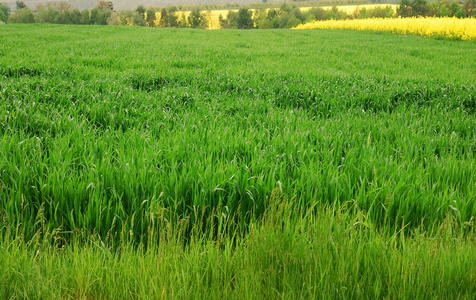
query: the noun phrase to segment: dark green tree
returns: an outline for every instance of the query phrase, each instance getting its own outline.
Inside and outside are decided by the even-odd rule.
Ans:
[[[159,24],[160,24],[160,27],[167,27],[166,21],[167,15],[167,10],[164,8],[162,8],[161,12],[161,16]]]
[[[155,27],[156,15],[156,13],[154,9],[152,8],[148,8],[146,14],[146,20],[147,26],[151,27]]]
[[[288,21],[286,25],[287,28],[291,28],[299,25],[302,24],[302,21],[295,16],[293,15]]]
[[[460,9],[461,8],[458,2],[457,1],[453,1],[451,4],[451,11],[450,16],[454,16]]]
[[[88,9],[84,9],[81,13],[81,24],[83,25],[87,25],[91,24],[90,19],[90,13]]]
[[[81,24],[81,14],[80,10],[76,8],[71,11],[71,24]]]
[[[0,4],[0,21],[1,21],[7,24],[8,20],[10,14],[10,10],[9,7],[1,3]],[[3,18],[2,16],[3,13]]]
[[[397,15],[403,17],[408,17],[412,16],[412,8],[410,0],[401,0],[399,7],[397,9]]]
[[[133,25],[140,26],[147,26],[145,18],[146,9],[143,5],[139,5],[135,10],[135,12],[133,16],[132,17],[132,21]]]
[[[235,12],[230,10],[229,12],[228,10],[226,21],[226,26],[225,28],[233,29],[237,29],[238,27],[238,13]]]
[[[174,6],[173,6],[168,9],[167,14],[164,21],[165,21],[166,27],[178,27],[178,23],[177,8]]]
[[[25,2],[23,1],[16,1],[16,8],[17,10],[25,8],[27,8],[27,6]]]
[[[139,5],[136,9],[135,11],[140,15],[142,15],[144,17],[146,12],[146,8],[142,5]]]
[[[136,12],[137,13],[134,13],[132,17],[132,21],[133,25],[138,26],[146,26],[146,20],[145,20],[143,15]]]
[[[91,24],[100,25],[107,25],[107,21],[110,16],[111,16],[112,12],[109,5],[104,5],[104,2],[108,3],[105,1],[99,1],[97,6],[92,9],[90,13],[90,22]]]
[[[40,5],[36,14],[35,18],[36,22],[41,23],[51,23],[49,24],[59,23],[60,19],[60,12],[50,3],[44,5]]]
[[[467,17],[475,17],[476,19],[476,0],[466,0],[463,5],[463,9]]]
[[[220,29],[221,28],[226,28],[227,24],[227,22],[225,18],[222,18],[224,17],[220,14],[218,18],[219,22]]]
[[[179,27],[181,28],[185,28],[189,27],[187,19],[185,16],[185,14],[182,14],[179,21]]]
[[[205,17],[201,12],[199,8],[197,7],[193,9],[188,17],[188,22],[190,27],[195,28],[202,28],[202,25],[204,21]],[[220,14],[219,18],[221,16]]]
[[[91,9],[90,14],[90,24],[97,24],[97,23],[99,19],[99,9],[97,7],[93,7],[95,8]]]
[[[252,17],[253,13],[247,8],[240,8],[238,12],[238,28],[241,29],[250,29],[254,27],[254,23]]]
[[[17,9],[9,18],[9,23],[34,23],[34,15],[32,11],[30,9],[26,8],[21,8],[23,9]]]
[[[1,23],[5,24],[7,22],[7,18],[3,11],[4,10],[0,10],[0,24],[3,24]]]
[[[425,0],[413,0],[412,3],[411,8],[412,6],[412,15],[415,16],[427,16],[428,12],[427,1]]]

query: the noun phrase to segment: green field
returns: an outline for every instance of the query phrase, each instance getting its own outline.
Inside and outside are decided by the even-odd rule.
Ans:
[[[474,217],[476,213],[476,43],[366,32],[308,30],[215,31],[104,26],[4,25],[0,29],[0,252],[0,294],[0,298],[72,298],[76,299],[165,298],[317,298],[421,298],[448,297],[475,298],[476,286]]]

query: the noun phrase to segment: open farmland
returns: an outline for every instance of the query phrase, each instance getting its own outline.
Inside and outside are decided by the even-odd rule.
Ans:
[[[378,33],[331,30],[304,30],[216,31],[107,26],[5,25],[0,30],[0,257],[1,298],[142,298],[193,298],[198,296],[245,298],[256,297],[323,298],[426,298],[455,296],[473,298],[476,286],[474,226],[476,187],[476,43]]]

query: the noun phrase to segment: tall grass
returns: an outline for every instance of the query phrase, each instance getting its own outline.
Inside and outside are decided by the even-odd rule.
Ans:
[[[229,297],[233,299],[252,298],[387,298],[391,299],[414,298],[424,299],[456,297],[470,300],[476,291],[474,283],[476,272],[474,265],[476,245],[472,226],[471,237],[465,238],[462,229],[451,215],[429,231],[422,231],[420,227],[407,236],[402,222],[391,232],[381,231],[366,213],[335,206],[314,204],[305,210],[293,210],[293,200],[285,197],[276,188],[271,195],[270,205],[260,219],[252,219],[249,224],[249,233],[243,236],[236,227],[229,224],[239,221],[235,217],[219,214],[215,217],[209,214],[203,217],[169,220],[162,215],[156,219],[156,229],[148,232],[149,248],[137,247],[130,232],[124,230],[121,235],[121,247],[113,249],[96,236],[78,232],[65,247],[54,247],[55,232],[38,231],[39,236],[27,244],[2,230],[0,265],[2,280],[0,294],[4,298],[62,299],[67,298],[92,299],[153,299],[170,298],[193,299],[201,298],[214,299]],[[199,228],[204,227],[215,228],[215,236],[204,235]]]

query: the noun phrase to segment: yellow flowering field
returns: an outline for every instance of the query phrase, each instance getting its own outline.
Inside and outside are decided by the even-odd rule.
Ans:
[[[403,34],[412,34],[426,36],[439,36],[447,38],[454,38],[464,40],[476,40],[476,19],[473,18],[463,19],[445,17],[445,18],[430,17],[420,18],[370,19],[342,20],[317,21],[297,26],[295,29],[350,29],[366,31],[382,31]]]

